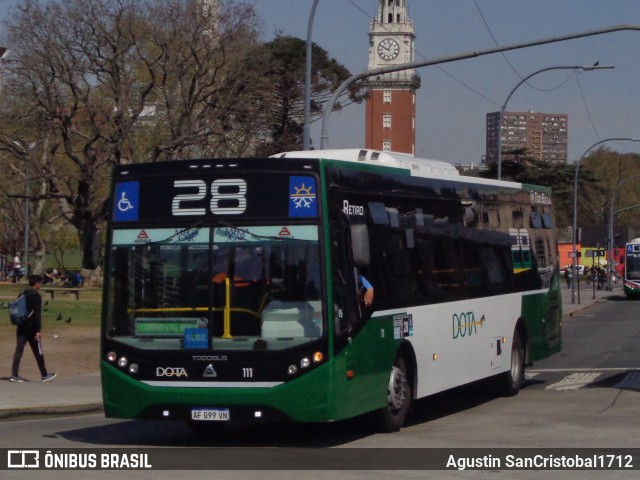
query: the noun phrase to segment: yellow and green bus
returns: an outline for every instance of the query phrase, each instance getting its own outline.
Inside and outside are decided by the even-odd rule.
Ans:
[[[287,152],[271,158],[189,160],[119,166],[114,169],[106,249],[101,354],[101,370],[105,413],[108,417],[183,419],[195,429],[216,429],[231,422],[279,419],[301,422],[328,422],[373,413],[382,431],[400,430],[414,400],[481,379],[490,379],[501,394],[516,395],[524,378],[524,366],[561,350],[561,304],[552,197],[548,188],[462,176],[450,163],[367,149]],[[365,285],[373,288],[373,303],[363,303]],[[514,265],[515,249],[520,262]]]

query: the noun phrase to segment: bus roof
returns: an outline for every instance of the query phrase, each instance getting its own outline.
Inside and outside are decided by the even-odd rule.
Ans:
[[[410,154],[363,149],[330,149],[324,150],[291,151],[275,154],[270,158],[312,159],[318,159],[333,160],[399,168],[410,171],[411,176],[444,178],[449,177],[457,177],[450,179],[488,185],[498,185],[513,188],[523,188],[523,184],[517,182],[464,176],[450,163],[441,160],[417,158]],[[537,186],[529,185],[527,186],[534,188]]]
[[[294,151],[281,153],[271,156],[279,158],[320,158],[330,160],[334,160],[365,163],[366,164],[387,166],[411,170],[413,176],[430,176],[434,174],[445,175],[459,175],[458,170],[451,164],[442,160],[416,158],[412,155],[395,152],[386,152],[374,150],[360,149],[333,149],[327,150]]]

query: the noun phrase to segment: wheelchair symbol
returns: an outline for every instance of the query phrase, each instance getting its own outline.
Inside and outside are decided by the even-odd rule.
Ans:
[[[122,212],[125,212],[134,208],[134,206],[126,197],[126,192],[123,191],[121,197],[122,198],[118,201],[117,206],[118,210]]]

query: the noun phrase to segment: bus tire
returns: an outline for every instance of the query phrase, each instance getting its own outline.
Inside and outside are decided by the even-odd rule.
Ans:
[[[524,377],[525,356],[520,333],[518,330],[515,330],[513,338],[510,359],[510,366],[508,371],[500,375],[500,388],[504,396],[516,396],[520,390]]]
[[[404,425],[406,417],[411,405],[412,391],[405,361],[403,357],[398,357],[395,361],[390,373],[387,394],[387,405],[378,411],[378,427],[381,432],[389,433],[398,431]]]

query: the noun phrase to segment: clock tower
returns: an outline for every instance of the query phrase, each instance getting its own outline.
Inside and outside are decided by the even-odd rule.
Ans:
[[[415,114],[416,110],[415,93],[420,86],[420,78],[414,69],[370,77],[367,81],[365,148],[386,151],[391,151],[415,154]],[[413,24],[407,16],[407,0],[379,0],[375,19],[371,21],[369,36],[369,69],[414,62],[414,41]]]

